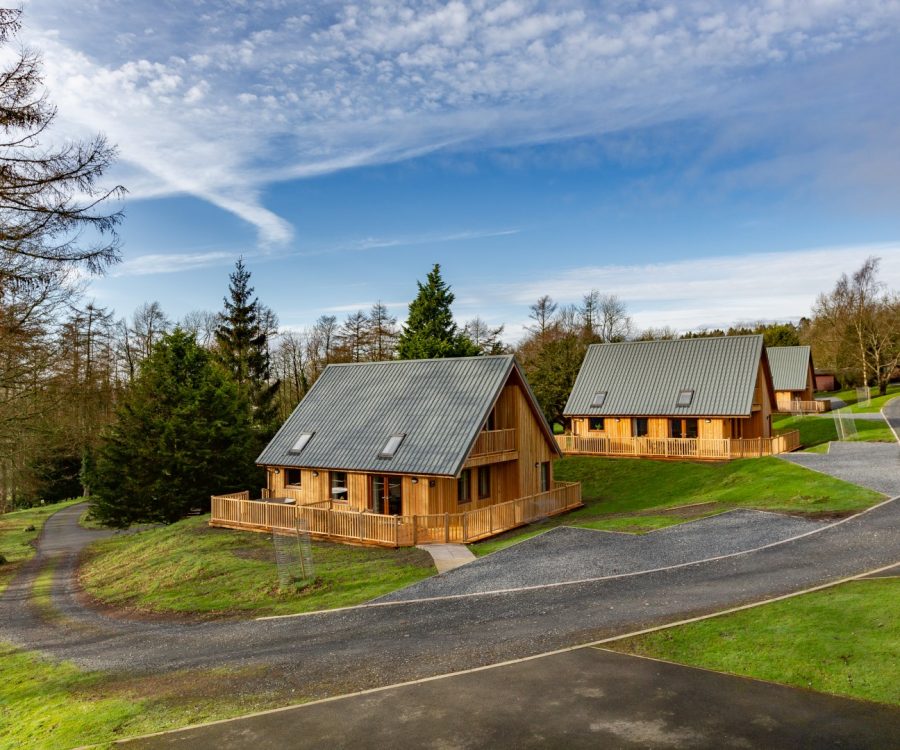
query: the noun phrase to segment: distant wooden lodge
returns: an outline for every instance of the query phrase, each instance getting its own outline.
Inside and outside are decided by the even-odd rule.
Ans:
[[[818,413],[830,410],[830,401],[815,399],[816,379],[810,346],[793,346],[791,347],[767,347],[766,352],[771,370],[777,411],[784,412]]]
[[[799,448],[799,432],[773,435],[770,418],[776,400],[762,335],[739,336],[601,344],[590,346],[564,411],[567,433],[556,437],[563,453],[684,459],[724,459],[775,454]]]
[[[582,505],[580,484],[554,481],[553,461],[561,455],[550,429],[513,356],[486,356],[465,358],[329,365],[257,460],[267,471],[267,484],[259,500],[251,500],[248,492],[212,498],[211,526],[261,530],[302,526],[313,534],[334,540],[400,546],[432,542],[469,542]]]

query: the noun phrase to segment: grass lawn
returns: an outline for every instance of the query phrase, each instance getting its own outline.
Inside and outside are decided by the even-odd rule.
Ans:
[[[81,501],[80,498],[55,504],[9,512],[0,516],[0,553],[7,562],[0,565],[0,593],[2,591],[20,564],[33,556],[35,552],[34,544],[47,518],[59,510]]]
[[[555,477],[560,480],[581,482],[585,507],[502,535],[490,540],[469,545],[476,555],[486,554],[560,524],[618,531],[644,532],[738,507],[806,513],[830,513],[860,510],[884,499],[880,494],[809,470],[774,457],[746,459],[727,462],[693,462],[577,456],[569,456],[555,463]]]
[[[266,669],[262,666],[238,669],[192,670],[161,675],[139,677],[101,672],[86,672],[69,663],[57,663],[30,652],[0,643],[0,703],[3,719],[0,723],[0,750],[19,750],[23,748],[69,748],[94,743],[110,743],[114,739],[179,727],[194,723],[236,716],[254,711],[304,701],[304,696],[285,694],[273,691]]]
[[[896,397],[900,396],[900,384],[889,384],[886,396],[879,396],[876,388],[873,392],[873,397],[868,405],[857,403],[857,395],[855,389],[846,389],[835,392],[816,392],[815,398],[826,397],[838,398],[850,406],[851,411],[859,413],[864,413],[879,412],[886,402]]]
[[[796,417],[789,415],[773,416],[772,428],[781,431],[799,429],[801,444],[806,451],[831,441],[838,440],[838,436],[834,418],[830,416],[805,415]],[[867,420],[853,420],[857,430],[857,435],[850,440],[873,442],[895,442],[896,438],[887,423],[883,421]]]
[[[856,698],[900,705],[900,578],[881,578],[854,582],[740,612],[661,631],[610,644],[611,649]]]
[[[90,595],[108,604],[146,612],[169,612],[200,615],[243,614],[262,615],[293,613],[358,604],[436,573],[429,554],[414,548],[393,549],[351,546],[325,542],[312,542],[316,581],[300,591],[279,591],[271,535],[212,528],[208,527],[208,514],[135,534],[99,540],[89,548],[87,560],[81,569],[81,582]]]

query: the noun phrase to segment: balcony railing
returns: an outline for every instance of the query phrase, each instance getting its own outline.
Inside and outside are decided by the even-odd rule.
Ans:
[[[474,456],[511,451],[516,451],[516,429],[501,429],[499,430],[482,431],[477,438],[472,451],[470,455]]]
[[[212,497],[210,526],[259,531],[304,529],[314,536],[333,540],[396,547],[432,542],[449,542],[466,543],[482,539],[545,517],[562,513],[582,505],[580,483],[555,482],[552,490],[470,511],[428,515],[394,516],[332,508],[329,501],[306,505],[296,505],[249,499],[249,492]]]
[[[556,435],[558,445],[564,453],[606,456],[669,458],[691,458],[721,460],[737,458],[766,456],[792,451],[800,447],[799,431],[795,430],[766,438],[735,438],[717,439],[629,437],[624,438]]]

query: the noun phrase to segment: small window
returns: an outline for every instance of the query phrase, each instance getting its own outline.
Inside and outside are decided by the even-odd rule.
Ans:
[[[459,478],[457,481],[457,501],[461,504],[471,502],[471,469],[464,469],[461,473]]]
[[[550,462],[542,462],[540,465],[540,492],[546,492],[550,490],[551,477],[550,466]]]
[[[685,420],[684,434],[686,438],[694,439],[698,437],[698,418],[690,418]]]
[[[694,393],[694,390],[680,390],[676,403],[676,407],[687,407],[691,405]]]
[[[285,470],[284,483],[286,487],[300,487],[302,483],[302,470],[295,468],[286,468]]]
[[[595,392],[590,405],[593,408],[598,408],[603,406],[607,395],[606,391]]]
[[[633,419],[633,433],[634,437],[646,437],[649,433],[649,427],[648,418],[644,417],[641,417]]]
[[[481,500],[489,498],[491,494],[491,473],[489,465],[485,465],[478,468],[477,480],[478,484],[478,496]]]
[[[390,437],[384,447],[378,455],[379,458],[385,459],[389,459],[393,458],[396,452],[405,438],[405,434],[395,434]]]
[[[605,431],[605,418],[601,417],[593,417],[589,419],[589,430],[594,431]]]
[[[347,472],[330,472],[330,495],[332,500],[336,502],[349,502],[348,492]]]
[[[292,454],[297,454],[303,451],[309,441],[315,433],[303,433],[296,440],[288,452]]]

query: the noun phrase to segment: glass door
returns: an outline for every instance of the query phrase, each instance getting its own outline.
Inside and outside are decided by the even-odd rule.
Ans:
[[[390,515],[402,515],[402,478],[397,476],[381,475],[371,476],[372,486],[372,510],[376,513]]]

